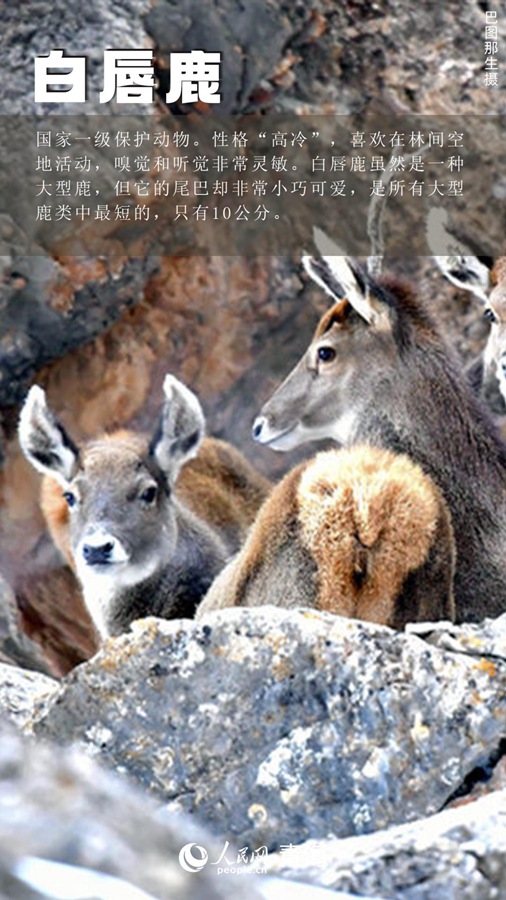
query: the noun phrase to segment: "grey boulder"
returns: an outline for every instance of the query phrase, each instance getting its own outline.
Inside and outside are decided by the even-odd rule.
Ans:
[[[478,656],[436,648],[414,635],[393,632],[386,628],[311,611],[286,611],[266,606],[255,610],[231,609],[211,614],[199,622],[146,620],[136,623],[131,633],[108,641],[98,655],[72,672],[49,707],[34,723],[35,734],[63,743],[76,743],[140,784],[172,809],[191,813],[215,832],[255,849],[264,846],[271,850],[308,839],[362,834],[438,812],[477,767],[485,767],[497,754],[504,731],[506,704],[506,660],[487,653],[487,640],[483,640]]]

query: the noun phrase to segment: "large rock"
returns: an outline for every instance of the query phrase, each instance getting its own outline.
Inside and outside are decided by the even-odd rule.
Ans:
[[[296,3],[253,0],[246,5],[236,0],[221,0],[204,16],[195,0],[159,0],[145,19],[147,31],[159,49],[162,59],[173,49],[220,49],[223,54],[226,110],[238,112],[259,107],[301,113],[314,112],[325,115],[350,115],[364,111],[380,113],[475,114],[476,109],[497,113],[506,110],[503,92],[484,87],[483,58],[484,10],[472,0],[461,0],[455,17],[455,2],[443,6],[435,0],[428,0],[423,5],[397,0],[357,5],[351,1],[337,5],[329,0]],[[498,15],[499,39],[504,39],[506,26]]]
[[[234,0],[223,0],[203,10],[198,0],[162,0],[155,3],[145,19],[146,30],[156,45],[159,58],[167,64],[161,67],[161,75],[170,62],[170,54],[173,50],[188,52],[197,47],[221,53],[221,95],[220,112],[238,113],[248,108],[250,96],[263,80],[274,74],[283,56],[283,48],[301,32],[300,17],[290,16],[282,3],[273,3],[268,0],[252,0],[247,4]]]
[[[410,623],[407,627],[407,631],[411,634],[417,634],[424,637],[430,644],[438,648],[477,657],[489,656],[488,657],[506,658],[506,615],[502,615],[496,619],[488,619],[479,624],[467,623],[457,626],[447,622],[431,623]]]
[[[21,401],[31,380],[39,369],[95,338],[119,319],[124,311],[142,300],[143,292],[149,277],[156,268],[154,261],[132,260],[119,263],[113,273],[99,261],[57,263],[47,258],[18,257],[13,253],[3,267],[0,288],[0,407],[13,405]]]
[[[456,810],[449,810],[426,819],[370,835],[339,840],[312,841],[268,856],[267,871],[337,890],[345,890],[356,896],[369,894],[389,900],[445,900],[492,900],[506,895],[506,791],[503,790]]]
[[[254,877],[218,877],[217,867],[210,865],[199,872],[186,872],[179,863],[179,852],[186,843],[195,843],[207,849],[210,861],[218,857],[222,847],[186,818],[160,814],[155,805],[120,779],[104,771],[93,761],[80,754],[26,741],[3,723],[0,727],[0,894],[18,900],[33,900],[47,896],[141,897],[133,892],[133,885],[162,900],[233,900],[239,893],[248,900],[258,900]],[[85,889],[86,880],[99,872],[127,883],[103,882],[102,891]],[[82,868],[68,871],[59,868],[57,862]],[[40,886],[40,893],[28,889],[27,884]],[[82,894],[75,894],[76,884],[81,886]],[[43,893],[43,878],[47,888]]]
[[[32,556],[28,557],[26,568],[15,579],[16,599],[19,610],[20,627],[27,636],[35,640],[30,641],[44,659],[51,674],[58,676],[64,675],[76,665],[92,656],[98,648],[97,638],[82,596],[80,585],[71,569],[59,560],[58,554],[48,538],[45,546],[51,551],[45,565],[44,557],[36,559]]]
[[[34,146],[36,122],[55,126],[55,119],[46,118],[58,114],[109,114],[114,111],[153,115],[154,106],[99,104],[99,93],[103,86],[103,34],[108,34],[109,47],[138,48],[149,45],[142,20],[150,5],[148,0],[94,0],[84,9],[78,1],[50,3],[45,0],[30,0],[21,18],[14,7],[5,7],[2,24],[2,49],[6,74],[0,85],[0,110],[7,122],[0,145],[0,320],[0,409],[19,403],[30,381],[39,369],[99,335],[117,321],[123,312],[140,301],[148,278],[156,267],[156,262],[143,257],[136,259],[117,256],[108,262],[98,257],[85,259],[82,249],[76,257],[70,257],[62,244],[51,253],[45,240],[33,244],[33,209],[30,213],[27,186],[33,173],[33,161],[26,148]],[[55,48],[64,48],[69,55],[85,55],[87,59],[87,104],[34,103],[34,57],[45,55]],[[12,177],[12,158],[16,161],[17,180]],[[68,119],[70,132],[76,129],[75,120]],[[42,27],[33,28],[35,21],[44,22]]]
[[[30,671],[0,662],[0,710],[4,717],[9,718],[18,728],[23,729],[26,725],[29,731],[35,715],[40,714],[50,698],[55,694],[58,688],[58,682],[41,673]]]
[[[253,610],[232,609],[210,614],[200,622],[147,620],[135,624],[132,633],[107,642],[99,654],[69,675],[50,709],[34,724],[35,733],[64,743],[77,742],[178,810],[190,811],[216,832],[253,846],[298,843],[310,837],[343,836],[368,832],[438,811],[465,781],[466,775],[496,756],[504,732],[506,659],[498,656],[495,640],[483,640],[478,657],[436,649],[417,637],[368,624],[303,610],[292,612],[266,607]],[[490,630],[505,626],[501,619]]]
[[[0,86],[0,112],[4,115],[26,115],[31,112],[40,115],[54,114],[63,111],[75,114],[83,113],[83,104],[34,104],[34,56],[44,55],[57,48],[62,48],[70,55],[85,55],[88,61],[87,72],[88,102],[86,112],[94,102],[96,112],[111,113],[112,105],[99,106],[98,95],[103,87],[102,48],[141,48],[147,44],[142,18],[151,5],[148,0],[94,0],[84,6],[77,0],[50,2],[46,0],[29,0],[24,7],[24,15],[20,16],[15,6],[6,5],[2,12],[2,47],[5,76]],[[34,28],[34,22],[40,22],[40,27]],[[107,33],[107,43],[103,42]]]
[[[365,109],[392,112],[443,113],[505,112],[503,92],[483,87],[483,38],[485,19],[483,9],[471,0],[459,1],[457,18],[452,3],[443,6],[434,0],[415,6],[402,0],[385,0],[359,7],[350,1],[337,6],[329,0],[293,4],[282,0],[254,0],[246,5],[235,0],[222,0],[204,11],[195,0],[117,0],[93,0],[84,10],[77,1],[50,3],[46,0],[29,0],[22,18],[6,6],[3,18],[3,37],[6,71],[16,73],[16,78],[5,78],[0,88],[0,111],[26,114],[33,106],[33,57],[60,46],[69,49],[68,34],[72,33],[72,53],[86,53],[89,59],[89,99],[95,99],[102,87],[101,54],[104,33],[108,34],[109,47],[138,48],[152,44],[157,48],[159,75],[163,79],[170,52],[198,48],[223,51],[223,105],[227,112],[240,112],[257,107],[349,115]],[[499,40],[504,39],[505,24],[498,15]],[[34,29],[31,22],[41,20],[43,27]],[[81,28],[70,31],[78,16]]]

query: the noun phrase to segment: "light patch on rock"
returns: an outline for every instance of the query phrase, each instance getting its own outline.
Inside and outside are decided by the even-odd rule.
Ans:
[[[262,763],[258,769],[257,782],[258,786],[277,788],[282,784],[284,789],[289,788],[295,791],[299,788],[299,774],[293,758],[297,752],[305,752],[307,748],[307,742],[313,734],[312,728],[294,728],[290,735],[290,745],[282,743],[277,746]]]

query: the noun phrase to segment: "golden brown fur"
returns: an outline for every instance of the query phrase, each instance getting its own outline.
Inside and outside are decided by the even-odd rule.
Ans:
[[[393,619],[392,610],[408,575],[421,567],[427,559],[435,538],[438,521],[444,513],[441,495],[433,482],[405,456],[396,456],[387,451],[358,446],[352,450],[321,454],[302,473],[298,490],[300,538],[317,562],[319,590],[317,604],[320,609],[334,610],[337,596],[344,615],[386,623]]]
[[[504,284],[506,281],[506,257],[499,257],[495,262],[494,266],[491,273],[491,282],[494,286],[501,283]]]
[[[371,447],[356,447],[352,449],[325,452],[296,468],[277,485],[261,509],[243,549],[216,579],[199,609],[199,616],[210,609],[231,605],[257,605],[271,603],[282,606],[307,605],[341,615],[360,618],[399,628],[411,620],[427,620],[454,617],[453,584],[455,552],[452,527],[446,504],[434,483],[409,458]]]

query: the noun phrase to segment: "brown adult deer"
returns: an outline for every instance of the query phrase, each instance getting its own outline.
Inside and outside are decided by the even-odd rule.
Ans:
[[[219,574],[197,611],[198,617],[211,610],[227,606],[256,606],[267,602],[284,607],[307,606],[403,629],[407,622],[454,618],[453,583],[455,549],[450,515],[438,487],[408,457],[368,446],[324,452],[291,471],[273,490],[260,511],[241,551]]]
[[[197,397],[173,376],[167,375],[164,382],[165,400],[157,428],[152,438],[122,430],[91,441],[79,449],[48,407],[43,389],[32,386],[20,416],[19,436],[22,449],[33,466],[46,476],[42,484],[41,506],[54,541],[78,575],[88,610],[101,637],[125,631],[133,619],[148,615],[165,617],[192,616],[200,599],[231,554],[238,549],[268,489],[268,484],[238,452],[224,442],[204,437],[204,416]]]
[[[374,279],[355,262],[337,254],[340,250],[319,232],[317,239],[323,258],[305,258],[306,270],[332,298],[335,305],[321,318],[313,338],[301,360],[263,408],[253,427],[254,439],[277,450],[288,450],[308,440],[327,437],[346,445],[365,443],[409,455],[438,484],[451,512],[457,551],[455,583],[456,620],[474,621],[506,611],[506,450],[487,412],[466,381],[460,365],[426,308],[409,285],[392,278]]]

